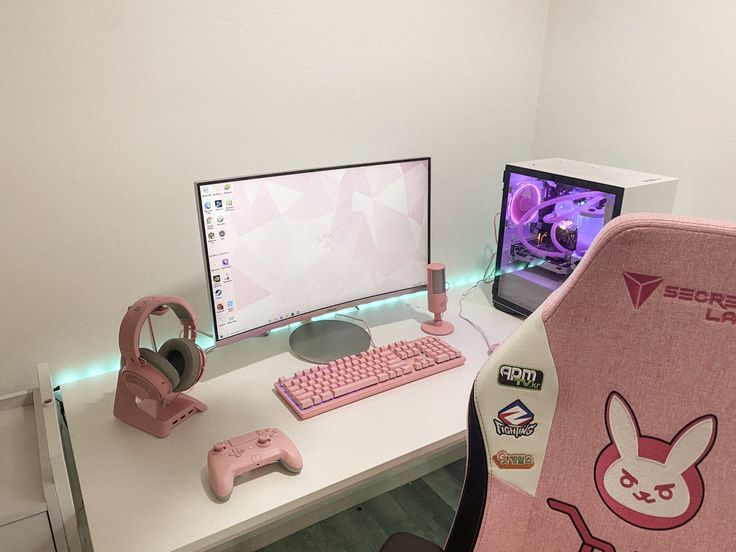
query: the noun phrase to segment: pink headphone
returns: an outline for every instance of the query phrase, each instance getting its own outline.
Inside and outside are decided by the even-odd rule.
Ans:
[[[202,376],[206,362],[204,352],[195,344],[196,332],[196,317],[189,303],[180,297],[156,295],[143,297],[129,308],[121,323],[119,333],[119,346],[122,357],[121,362],[122,366],[120,377],[129,391],[141,399],[172,399],[176,394],[192,387]],[[170,339],[163,344],[157,352],[139,346],[141,329],[147,318],[156,311],[165,310],[165,306],[171,308],[183,326],[183,337]]]

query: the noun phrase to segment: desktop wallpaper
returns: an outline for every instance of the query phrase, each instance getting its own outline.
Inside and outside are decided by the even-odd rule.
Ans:
[[[429,160],[413,161],[305,172],[199,185],[216,325],[220,339],[304,314],[313,310],[425,284],[428,257]]]

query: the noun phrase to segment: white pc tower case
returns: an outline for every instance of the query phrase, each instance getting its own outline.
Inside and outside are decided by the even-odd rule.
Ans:
[[[670,177],[557,158],[508,164],[505,170],[501,217],[493,283],[482,287],[496,308],[526,316],[542,303],[550,293],[559,287],[574,269],[604,224],[620,214],[635,212],[671,212],[679,179]]]

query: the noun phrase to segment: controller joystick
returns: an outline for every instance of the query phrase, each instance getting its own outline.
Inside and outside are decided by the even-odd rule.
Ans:
[[[219,500],[227,500],[232,492],[235,477],[264,465],[279,462],[288,470],[296,473],[300,472],[303,466],[303,461],[297,448],[287,436],[275,427],[258,430],[221,442],[215,443],[208,455],[208,471],[211,488]]]

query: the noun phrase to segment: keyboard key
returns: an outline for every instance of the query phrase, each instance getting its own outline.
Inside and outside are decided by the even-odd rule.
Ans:
[[[334,388],[333,391],[335,397],[337,397],[374,385],[378,383],[378,378],[374,376],[364,380],[360,380],[350,383],[350,382],[346,385]]]
[[[301,409],[305,409],[310,407],[313,406],[313,402],[311,398],[306,398],[302,400],[298,399],[297,398],[297,403]]]

